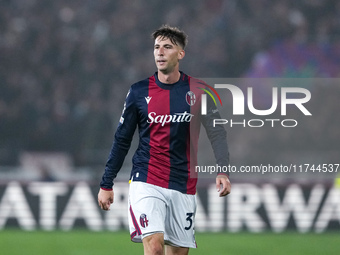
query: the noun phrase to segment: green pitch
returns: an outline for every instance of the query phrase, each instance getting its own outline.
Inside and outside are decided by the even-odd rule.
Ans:
[[[103,254],[132,255],[143,254],[143,249],[141,244],[134,244],[129,239],[129,234],[126,232],[93,232],[81,230],[66,232],[57,231],[49,232],[38,231],[28,232],[17,230],[2,230],[0,233],[0,246],[1,254],[12,255],[38,255],[42,254],[55,255],[78,255]],[[339,254],[340,248],[340,233],[333,232],[324,234],[309,234],[287,233],[282,234],[264,233],[259,234],[241,233],[197,233],[196,238],[198,245],[198,249],[192,249],[188,254],[195,255],[225,255],[240,255],[244,254],[259,255],[273,254],[307,255],[320,254],[324,255],[333,254]]]

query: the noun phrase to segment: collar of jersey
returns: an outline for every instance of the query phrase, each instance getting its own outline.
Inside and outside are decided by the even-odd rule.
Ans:
[[[158,76],[158,72],[155,72],[154,77],[155,77],[155,81],[158,86],[163,89],[170,90],[176,86],[182,83],[183,81],[183,76],[184,74],[181,70],[180,73],[180,78],[177,82],[170,84],[163,83],[159,81]]]

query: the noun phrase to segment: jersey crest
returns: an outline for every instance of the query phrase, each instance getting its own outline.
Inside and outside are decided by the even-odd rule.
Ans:
[[[193,106],[194,105],[196,101],[196,97],[195,95],[192,91],[188,91],[186,94],[186,101],[189,106]]]

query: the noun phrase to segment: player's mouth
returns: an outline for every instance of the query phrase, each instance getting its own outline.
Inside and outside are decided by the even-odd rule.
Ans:
[[[157,63],[161,65],[166,63],[166,60],[157,60]]]

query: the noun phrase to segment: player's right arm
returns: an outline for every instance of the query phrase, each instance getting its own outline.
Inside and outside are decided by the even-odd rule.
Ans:
[[[110,209],[110,205],[113,203],[114,199],[114,194],[113,190],[105,190],[101,188],[99,189],[98,198],[98,203],[102,210],[108,210]]]
[[[118,127],[116,131],[113,144],[105,167],[105,171],[102,178],[100,185],[100,190],[98,194],[98,200],[99,204],[104,210],[109,208],[108,203],[113,202],[113,190],[112,192],[113,181],[116,177],[123,164],[126,155],[130,147],[131,143],[137,124],[138,119],[137,112],[136,104],[134,94],[133,85],[129,91],[126,98],[122,115],[120,119]]]

